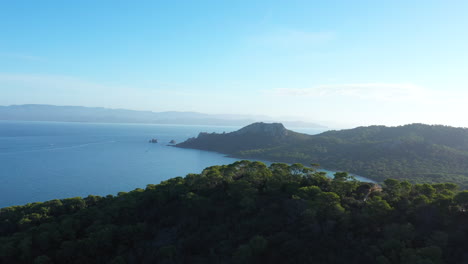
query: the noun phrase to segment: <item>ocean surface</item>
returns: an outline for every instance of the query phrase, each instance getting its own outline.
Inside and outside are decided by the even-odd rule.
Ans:
[[[238,160],[219,153],[197,150],[176,148],[168,145],[171,140],[178,142],[197,136],[199,132],[232,132],[241,127],[163,125],[129,124],[113,124],[0,121],[0,207],[26,204],[26,203],[80,196],[116,194],[121,191],[130,191],[136,188],[145,188],[147,184],[156,184],[164,180],[178,176],[184,176],[189,173],[200,173],[204,168],[214,165],[230,164]],[[304,133],[315,134],[323,131],[309,129],[293,129]],[[157,138],[159,143],[155,144],[147,143],[152,138]],[[334,173],[329,171],[330,176]]]

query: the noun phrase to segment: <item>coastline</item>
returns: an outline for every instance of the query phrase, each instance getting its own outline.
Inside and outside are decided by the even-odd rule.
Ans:
[[[246,156],[226,153],[210,150],[199,148],[194,148],[184,147],[176,145],[167,145],[169,146],[186,149],[193,149],[211,152],[219,154],[224,155],[225,157],[238,159],[253,160],[262,162],[268,165],[272,163],[284,163],[289,164],[300,163],[305,166],[309,166],[311,164],[306,164],[303,162],[298,161],[296,162],[290,162],[278,160],[273,160],[263,159],[258,157],[252,156]],[[320,166],[317,170],[327,172],[328,177],[332,178],[333,174],[331,173],[342,172],[346,172],[360,181],[375,183],[380,183],[376,179],[372,179],[372,178],[356,174],[356,173],[344,170],[325,168]]]

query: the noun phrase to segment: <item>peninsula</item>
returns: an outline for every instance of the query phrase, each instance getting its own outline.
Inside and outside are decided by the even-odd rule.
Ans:
[[[468,188],[468,129],[437,125],[413,124],[395,127],[377,126],[361,127],[337,131],[329,131],[316,135],[301,134],[287,129],[280,123],[254,123],[234,132],[221,134],[213,133],[201,133],[195,138],[191,138],[175,146],[197,149],[220,152],[237,158],[252,158],[277,162],[293,163],[297,162],[305,164],[318,163],[325,168],[350,172],[382,182],[386,178],[406,179],[415,182],[455,182],[463,188]]]

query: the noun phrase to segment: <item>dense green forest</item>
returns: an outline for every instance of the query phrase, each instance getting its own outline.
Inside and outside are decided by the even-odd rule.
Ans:
[[[436,125],[414,124],[396,127],[374,126],[336,131],[330,131],[315,135],[300,134],[286,129],[280,124],[255,123],[235,132],[222,134],[212,134],[202,133],[196,138],[190,139],[178,145],[178,147],[202,149],[220,152],[241,158],[251,158],[276,162],[299,163],[307,164],[314,163],[320,163],[324,168],[340,171],[346,171],[381,182],[387,178],[393,178],[418,183],[455,182],[464,189],[468,188],[468,129]]]
[[[454,183],[416,184],[387,178],[382,186],[357,181],[346,173],[336,173],[333,179],[327,178],[323,172],[297,164],[274,163],[268,167],[260,162],[241,161],[228,165],[209,167],[201,173],[175,178],[116,196],[73,198],[28,204],[0,209],[0,263],[247,263],[398,263],[419,264],[468,263],[468,191],[459,191]]]

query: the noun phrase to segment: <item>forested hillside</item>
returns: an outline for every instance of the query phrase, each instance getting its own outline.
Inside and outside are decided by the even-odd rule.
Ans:
[[[89,196],[83,199],[79,197],[11,207],[0,209],[0,263],[360,263],[388,263],[417,264],[466,263],[468,259],[468,212],[468,191],[458,192],[456,184],[414,184],[389,179],[381,186],[356,181],[345,173],[337,173],[334,179],[329,179],[322,173],[298,164],[289,165],[276,163],[269,167],[259,162],[240,161],[230,165],[209,167],[200,174],[189,174],[185,178],[179,177],[129,192],[107,197]]]
[[[293,163],[298,162],[305,164],[318,163],[328,169],[347,171],[378,181],[382,181],[387,178],[406,179],[416,183],[429,182],[455,182],[463,188],[468,188],[468,129],[434,125],[414,124],[395,127],[376,126],[360,127],[354,129],[326,132],[316,135],[307,135],[294,132],[274,124],[256,123],[235,132],[224,134],[211,134],[203,133],[197,138],[190,139],[178,145],[180,147],[201,149],[222,152],[239,158],[253,158],[272,161]],[[262,130],[275,130],[276,134],[261,133]],[[252,125],[258,129],[251,129]]]
[[[248,151],[254,149],[266,149],[275,148],[279,146],[287,146],[296,144],[299,142],[308,140],[311,136],[285,129],[283,125],[279,123],[273,123],[269,124],[263,123],[254,123],[234,132],[220,134],[216,133],[209,133],[203,132],[199,134],[197,138],[191,138],[186,141],[176,145],[178,147],[199,149],[239,155],[244,151]]]

